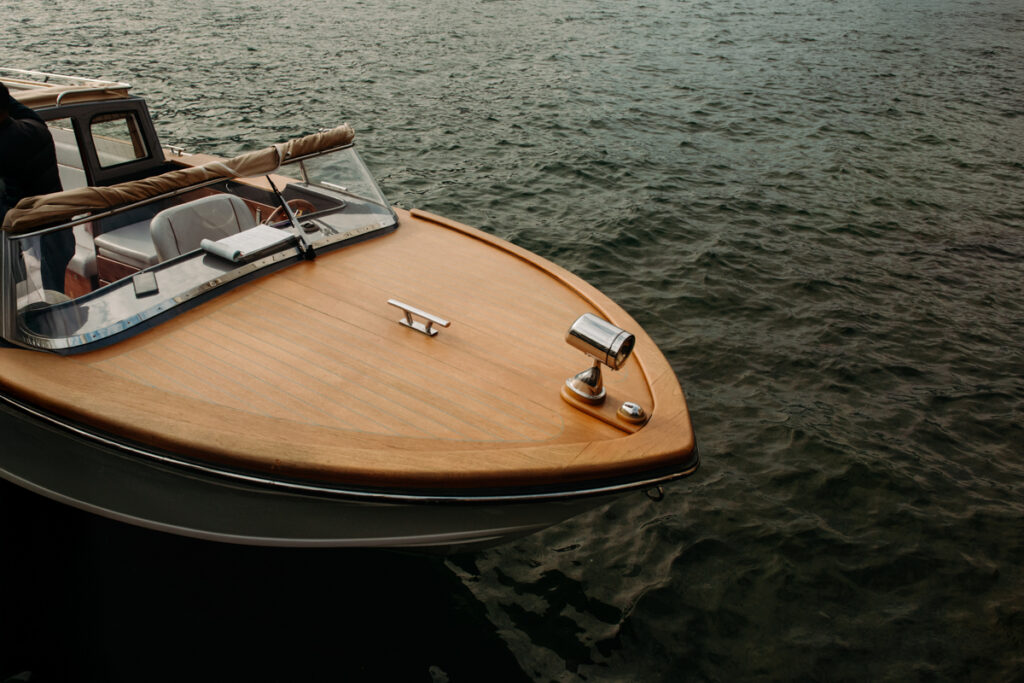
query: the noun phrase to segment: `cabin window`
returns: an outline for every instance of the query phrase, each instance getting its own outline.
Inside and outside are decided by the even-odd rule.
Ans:
[[[93,118],[90,124],[91,133],[100,166],[106,168],[146,158],[148,153],[136,115],[131,111],[99,115]]]
[[[64,190],[77,189],[88,185],[81,154],[78,145],[72,120],[68,117],[47,121],[47,125],[53,139],[61,184]]]

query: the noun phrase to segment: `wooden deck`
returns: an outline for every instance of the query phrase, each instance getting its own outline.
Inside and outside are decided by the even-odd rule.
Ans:
[[[260,470],[357,484],[473,487],[530,484],[602,478],[669,465],[691,453],[693,440],[687,409],[673,372],[651,340],[623,310],[580,279],[530,253],[474,229],[419,212],[399,212],[400,228],[394,233],[305,262],[239,288],[150,330],[103,350],[67,357],[22,350],[0,349],[0,384],[6,393],[90,427],[189,456]],[[568,326],[584,312],[593,312],[636,334],[636,352],[620,372],[604,371],[605,383],[615,401],[632,400],[653,413],[649,423],[634,433],[589,416],[563,401],[559,392],[565,378],[587,367],[587,359],[563,341]],[[450,320],[451,326],[432,339],[396,323],[402,313],[386,303],[392,297]]]

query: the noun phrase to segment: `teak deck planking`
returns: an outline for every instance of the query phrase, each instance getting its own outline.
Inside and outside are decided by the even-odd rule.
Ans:
[[[483,232],[421,211],[399,211],[398,231],[333,252],[241,286],[145,332],[98,351],[69,356],[14,349],[0,349],[0,383],[6,393],[95,430],[192,457],[257,470],[364,485],[477,487],[551,483],[608,477],[669,465],[692,452],[693,442],[688,413],[674,373],[654,343],[620,307],[579,278],[533,254]],[[631,434],[573,408],[559,396],[564,379],[587,367],[590,360],[563,342],[568,326],[583,312],[593,312],[636,334],[636,352],[620,372],[603,371],[608,393],[643,405],[652,414],[649,423]],[[453,324],[433,339],[396,323],[403,313],[386,303],[391,297],[449,319]]]

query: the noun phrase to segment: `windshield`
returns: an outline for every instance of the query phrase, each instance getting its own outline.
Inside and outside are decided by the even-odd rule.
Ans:
[[[69,352],[117,340],[121,334],[160,316],[171,315],[224,289],[310,257],[397,227],[397,219],[352,146],[295,161],[278,175],[248,179],[221,180],[89,216],[81,216],[66,224],[24,235],[4,234],[4,338],[20,345]]]
[[[359,156],[355,154],[324,154],[300,162],[303,178],[310,183],[326,189],[338,191],[349,194],[386,206],[386,202],[374,179],[363,164]]]

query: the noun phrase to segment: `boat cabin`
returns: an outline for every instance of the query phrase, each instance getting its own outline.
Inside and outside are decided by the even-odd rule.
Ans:
[[[83,80],[83,85],[54,85],[42,87],[32,83],[19,84],[4,80],[15,99],[34,109],[47,124],[53,137],[62,186],[66,190],[89,186],[104,186],[158,174],[174,168],[166,160],[144,99],[128,94],[128,84],[88,80]],[[0,77],[11,70],[0,70]]]
[[[92,349],[118,340],[228,288],[328,250],[395,230],[398,220],[353,147],[351,127],[343,126],[226,160],[161,146],[144,99],[131,95],[127,84],[0,68],[0,77],[17,100],[35,110],[46,122],[53,136],[63,192],[24,200],[3,219],[1,333],[8,344],[68,353]]]

